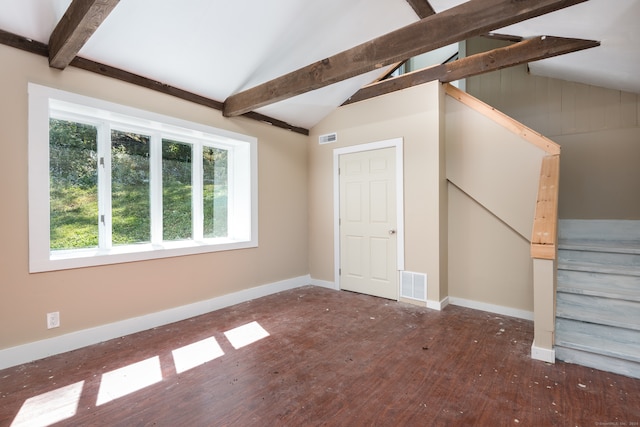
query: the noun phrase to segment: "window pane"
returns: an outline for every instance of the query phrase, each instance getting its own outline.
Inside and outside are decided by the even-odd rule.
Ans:
[[[163,240],[183,240],[192,238],[192,185],[191,181],[192,145],[163,139],[162,146],[163,205]]]
[[[204,238],[226,237],[228,235],[227,218],[227,157],[228,151],[226,150],[209,147],[203,147],[203,198],[204,204],[203,208],[204,218]]]
[[[98,208],[97,185],[97,130],[94,126],[62,120],[50,119],[49,147],[50,197],[50,249],[67,249],[98,247]]]
[[[133,133],[111,130],[112,216],[112,244],[117,245],[150,242],[151,238],[150,217],[150,163],[149,159],[150,151],[150,137]]]

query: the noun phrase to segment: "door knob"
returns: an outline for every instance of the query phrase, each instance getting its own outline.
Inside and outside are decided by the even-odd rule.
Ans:
[[[389,234],[392,235],[396,234],[396,230],[392,230],[394,229],[390,230],[389,229]]]

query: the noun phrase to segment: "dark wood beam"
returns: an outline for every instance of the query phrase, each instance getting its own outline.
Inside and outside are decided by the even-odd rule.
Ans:
[[[422,19],[435,14],[436,13],[430,4],[428,0],[406,0],[413,9],[420,19]]]
[[[258,108],[368,72],[447,45],[534,17],[580,3],[587,0],[471,0],[350,49],[229,97],[224,104],[223,114],[228,117],[240,115]]]
[[[477,59],[476,55],[446,64],[446,75],[439,80],[445,83],[521,64],[600,46],[600,41],[546,36],[542,36],[522,41],[512,45],[479,54]]]
[[[407,0],[407,1],[413,9],[420,19],[430,16],[436,13],[427,0]],[[407,63],[408,59],[393,64],[374,81],[375,82],[380,81],[386,79],[394,72],[403,65]]]
[[[47,44],[3,30],[0,29],[0,44],[8,46],[28,52],[41,56],[47,57],[48,55],[49,49]]]
[[[423,19],[436,13],[427,0],[406,0],[413,9],[417,16],[421,19]],[[407,63],[408,59],[393,64],[374,81],[380,81],[386,79],[394,72],[403,65]]]
[[[466,57],[452,62],[427,68],[393,78],[371,84],[362,88],[347,101],[343,105],[357,102],[432,81],[449,82],[525,63],[599,46],[601,42],[588,40],[544,36],[525,40],[506,47],[500,48]]]
[[[180,89],[176,87],[117,68],[80,57],[75,57],[70,63],[71,66],[125,82],[166,94],[191,102],[218,110],[222,109],[222,103],[197,94]]]
[[[69,65],[105,76],[119,80],[169,95],[173,96],[180,99],[221,111],[223,107],[223,103],[173,86],[113,67],[93,61],[79,57],[76,57]],[[309,130],[304,128],[295,126],[274,118],[254,112],[250,112],[242,115],[251,119],[270,124],[277,127],[305,135],[309,135]]]
[[[65,69],[75,57],[86,42],[116,6],[120,0],[73,0],[63,16],[56,26],[49,39],[49,63],[51,67],[59,69]]]
[[[301,134],[309,136],[309,130],[305,128],[292,125],[284,121],[252,111],[242,115],[242,117],[245,117],[271,125],[277,127],[295,132]]]
[[[113,67],[76,56],[69,65],[142,87],[217,110],[221,110],[224,103],[190,92],[135,74]],[[49,57],[49,48],[47,44],[40,42],[2,30],[0,30],[0,44],[5,45],[45,57]],[[243,115],[251,119],[270,124],[277,127],[305,135],[309,135],[309,130],[304,128],[291,125],[283,121],[254,112]]]

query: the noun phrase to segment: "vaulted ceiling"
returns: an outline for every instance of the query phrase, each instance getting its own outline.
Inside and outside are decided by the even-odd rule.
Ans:
[[[254,1],[248,0],[65,0],[0,0],[0,42],[49,57],[50,65],[63,71],[68,66],[76,66],[156,89],[222,110],[226,116],[245,115],[303,132],[353,96],[366,97],[434,79],[445,81],[523,62],[530,63],[531,73],[640,93],[640,61],[639,36],[640,0],[468,0],[325,0],[318,2],[291,0]],[[393,64],[411,56],[488,32],[517,36],[526,40],[504,51],[445,65],[399,81],[357,92],[376,79]]]

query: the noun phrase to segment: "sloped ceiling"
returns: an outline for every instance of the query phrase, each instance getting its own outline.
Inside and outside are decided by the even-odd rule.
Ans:
[[[222,102],[229,96],[310,64],[417,21],[418,17],[406,0],[325,0],[318,2],[291,0],[274,0],[267,2],[252,0],[121,0],[80,51],[78,56],[115,67]],[[525,37],[547,35],[589,39],[601,41],[600,47],[544,60],[529,64],[533,73],[640,93],[640,51],[637,41],[639,37],[640,0],[590,0],[495,32]],[[300,127],[309,129],[364,85],[377,78],[381,71],[375,71],[264,107],[255,111]],[[67,0],[0,0],[0,29],[47,44],[51,33],[71,2]],[[430,4],[437,13],[464,2],[455,0],[431,0]]]

